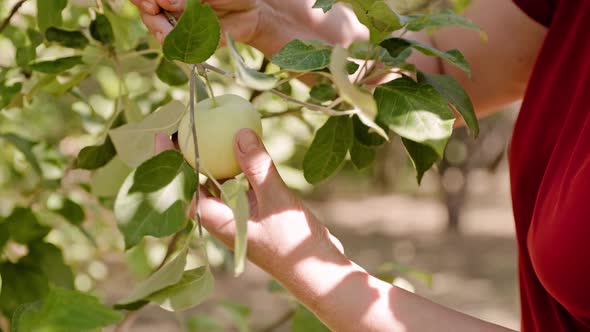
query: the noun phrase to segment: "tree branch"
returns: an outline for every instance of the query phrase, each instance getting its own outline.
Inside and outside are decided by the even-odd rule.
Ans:
[[[27,0],[20,0],[14,5],[9,14],[4,20],[0,26],[0,32],[1,32],[9,25],[11,20],[16,13],[17,13],[20,8]]]

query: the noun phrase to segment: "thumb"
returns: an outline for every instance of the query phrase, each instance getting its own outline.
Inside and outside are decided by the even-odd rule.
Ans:
[[[241,129],[236,136],[234,148],[238,162],[242,170],[248,179],[255,193],[263,202],[265,198],[273,197],[275,201],[278,194],[288,192],[286,186],[278,173],[276,168],[270,156],[255,132],[250,129]]]

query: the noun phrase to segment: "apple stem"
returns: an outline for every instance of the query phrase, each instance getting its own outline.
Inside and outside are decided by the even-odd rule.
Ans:
[[[206,68],[200,64],[197,66],[199,73],[205,80],[206,85],[209,91],[210,97],[215,108],[219,106],[216,99],[214,92],[212,88],[211,82],[208,75],[207,68]]]

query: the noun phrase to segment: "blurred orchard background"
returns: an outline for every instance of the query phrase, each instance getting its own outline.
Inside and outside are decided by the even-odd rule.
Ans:
[[[349,164],[335,177],[315,188],[307,184],[300,170],[303,154],[312,138],[310,127],[320,125],[325,118],[308,114],[264,120],[264,140],[287,183],[304,197],[310,207],[342,242],[349,257],[373,273],[398,277],[397,283],[437,302],[511,328],[519,328],[519,318],[515,241],[510,200],[506,153],[518,104],[483,120],[481,137],[476,141],[463,129],[456,130],[444,160],[434,171],[429,171],[420,187],[416,183],[414,170],[401,145],[395,140],[380,150],[375,166],[359,173]],[[94,144],[113,112],[119,81],[124,85],[127,97],[122,100],[126,119],[151,112],[171,99],[187,101],[187,84],[170,86],[154,75],[160,62],[152,57],[121,57],[120,68],[107,61],[92,60],[92,64],[67,75],[57,75],[34,81],[20,79],[40,74],[27,69],[28,58],[27,49],[34,48],[37,59],[46,59],[65,56],[71,50],[50,44],[35,45],[26,27],[34,27],[35,1],[26,1],[12,20],[0,33],[0,77],[1,89],[0,136],[15,135],[27,141],[25,149],[10,139],[0,139],[0,216],[8,216],[16,206],[32,204],[42,224],[52,226],[47,240],[63,249],[64,258],[74,269],[74,284],[77,289],[94,293],[111,305],[160,263],[166,250],[165,242],[147,239],[138,247],[124,254],[122,238],[110,212],[113,194],[129,171],[115,160],[96,173],[72,169],[71,162],[83,147]],[[250,264],[242,277],[234,278],[226,258],[228,253],[212,242],[210,246],[218,284],[213,299],[179,317],[152,305],[141,311],[131,331],[171,331],[248,330],[288,330],[287,324],[280,326],[291,314],[288,296],[277,295],[268,275]],[[127,1],[112,1],[117,14],[113,27],[119,41],[130,41],[138,45],[137,50],[159,47],[141,24],[135,9]],[[258,109],[267,114],[287,110],[287,103],[269,95],[251,96],[249,92],[214,75],[214,91],[238,93],[253,100]],[[95,0],[71,0],[64,12],[64,26],[73,28],[90,24],[87,7],[95,5]],[[54,209],[66,197],[83,207],[85,218],[81,227],[71,225]],[[17,261],[28,250],[17,243],[10,242],[5,245],[2,260]],[[253,67],[267,65],[256,51],[244,48],[242,54]],[[447,4],[416,1],[403,2],[406,7],[422,10]],[[86,59],[100,57],[102,51],[88,46],[76,52]],[[6,17],[17,0],[0,0],[0,20]],[[310,90],[296,81],[290,87],[292,93],[304,98]],[[227,68],[228,53],[221,49],[212,63]],[[21,92],[10,94],[7,87],[15,81],[24,81]],[[38,161],[42,177],[30,163],[31,156]],[[81,79],[76,75],[85,71],[90,74]]]

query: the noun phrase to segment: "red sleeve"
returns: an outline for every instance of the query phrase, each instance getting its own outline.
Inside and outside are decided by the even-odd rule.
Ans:
[[[555,7],[554,1],[550,0],[514,0],[515,4],[519,7],[530,17],[541,24],[547,27],[550,25]]]

